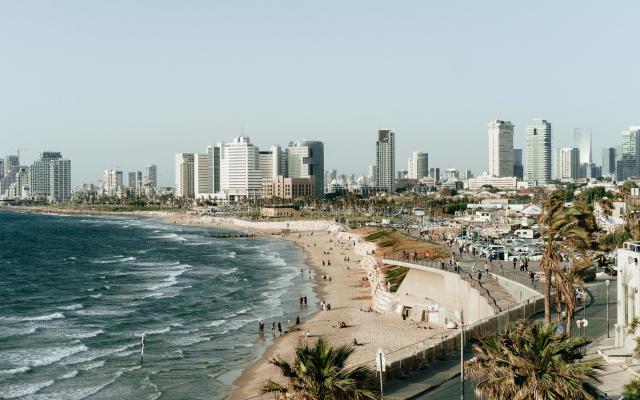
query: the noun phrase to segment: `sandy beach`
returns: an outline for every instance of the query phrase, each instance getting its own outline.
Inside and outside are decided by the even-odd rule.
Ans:
[[[371,245],[363,241],[358,235],[348,232],[329,232],[326,227],[334,225],[329,222],[308,227],[299,222],[289,224],[290,233],[282,235],[278,225],[220,218],[190,216],[186,215],[169,215],[164,218],[171,223],[239,229],[249,229],[258,234],[270,235],[277,234],[284,239],[292,241],[305,251],[307,265],[314,270],[318,284],[317,291],[321,299],[331,304],[331,311],[322,311],[319,304],[308,304],[318,310],[312,318],[292,328],[290,332],[274,339],[273,343],[258,360],[246,368],[235,382],[236,387],[229,399],[245,399],[260,395],[260,389],[268,379],[278,379],[279,371],[267,361],[276,355],[292,360],[295,349],[300,342],[323,336],[333,345],[352,344],[355,338],[359,344],[350,360],[351,365],[369,363],[371,367],[378,347],[389,353],[432,336],[437,336],[441,333],[436,329],[427,330],[425,326],[402,320],[397,314],[372,312],[372,290],[368,279],[372,272],[362,267],[361,260],[366,254],[363,250],[363,244]],[[265,321],[265,334],[270,335],[271,321]],[[310,339],[305,339],[303,334],[308,329],[310,333]],[[337,328],[340,322],[347,324],[346,328]],[[313,230],[304,228],[323,228]]]

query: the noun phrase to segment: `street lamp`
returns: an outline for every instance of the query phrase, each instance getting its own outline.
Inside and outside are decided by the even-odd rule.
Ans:
[[[609,293],[610,281],[608,278],[606,281],[605,279],[606,293],[606,309],[607,329],[607,338],[610,338],[610,330],[609,311]]]

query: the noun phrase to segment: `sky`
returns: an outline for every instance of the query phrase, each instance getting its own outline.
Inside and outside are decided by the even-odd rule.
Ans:
[[[431,167],[469,169],[477,173],[487,169],[488,151],[487,122],[495,118],[514,122],[516,147],[523,144],[525,127],[531,118],[542,118],[552,122],[554,147],[572,146],[575,127],[590,127],[593,131],[594,161],[601,163],[601,148],[620,144],[622,131],[632,125],[639,125],[640,57],[636,16],[640,15],[640,2],[602,1],[331,1],[120,1],[52,1],[8,0],[0,1],[0,156],[21,150],[23,164],[32,162],[42,150],[60,151],[72,161],[73,185],[101,180],[103,169],[143,170],[145,164],[157,163],[160,185],[173,185],[175,152],[204,152],[208,144],[229,141],[243,131],[261,148],[306,138],[325,141],[325,168],[335,168],[340,173],[366,174],[367,166],[375,163],[375,141],[379,127],[396,130],[396,169],[405,169],[411,151],[429,152]]]

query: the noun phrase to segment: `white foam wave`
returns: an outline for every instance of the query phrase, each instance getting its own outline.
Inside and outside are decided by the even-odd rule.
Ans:
[[[0,398],[7,399],[15,399],[27,396],[34,395],[46,387],[50,386],[55,382],[52,380],[42,382],[17,384],[10,385],[0,388]]]
[[[171,327],[165,327],[167,328],[163,328],[154,330],[140,332],[136,334],[136,336],[140,336],[143,334],[149,336],[147,335],[152,335],[166,333],[170,331],[171,329]]]
[[[227,254],[227,258],[236,258],[237,253],[233,251],[232,251]]]
[[[27,366],[23,366],[25,367],[21,367],[12,369],[4,370],[0,370],[0,376],[3,375],[13,375],[26,372],[30,370],[31,368]]]
[[[79,353],[85,352],[89,349],[84,345],[75,345],[77,346],[65,347],[31,348],[17,350],[13,350],[5,352],[0,352],[0,358],[5,360],[17,367],[36,367],[49,365]]]
[[[91,295],[89,296],[95,299],[101,298],[104,295],[100,294],[95,294],[97,295]]]
[[[132,310],[125,310],[117,308],[99,307],[94,307],[96,308],[83,309],[75,311],[75,315],[90,316],[120,316],[129,314],[133,312]]]
[[[73,370],[69,372],[58,377],[57,379],[69,379],[74,377],[77,376],[78,372],[78,370]]]
[[[218,320],[214,321],[207,325],[209,327],[216,327],[221,325],[228,321],[224,320],[223,318],[222,320]]]
[[[103,357],[121,353],[127,351],[133,347],[138,346],[138,343],[134,343],[116,348],[109,348],[90,350],[85,353],[72,356],[62,362],[63,365],[74,365],[79,364],[90,363],[95,361]]]
[[[34,317],[29,316],[25,317],[0,317],[0,322],[1,320],[8,321],[46,321],[65,318],[63,314],[59,312],[54,313],[40,316],[32,316]]]
[[[67,306],[59,307],[60,309],[65,310],[71,311],[81,309],[83,308],[83,305],[78,303],[76,304],[72,304]]]
[[[97,361],[95,362],[89,363],[81,367],[81,369],[87,371],[98,368],[102,367],[105,365],[105,361],[103,360],[99,361]]]
[[[200,343],[205,341],[209,341],[210,339],[209,337],[201,336],[184,336],[186,337],[181,337],[170,340],[170,343],[177,346],[190,346],[194,344]]]

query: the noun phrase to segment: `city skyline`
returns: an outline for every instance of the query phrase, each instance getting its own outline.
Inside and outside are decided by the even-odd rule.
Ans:
[[[41,4],[39,13],[26,3],[0,4],[0,45],[10,62],[0,66],[6,80],[0,106],[5,111],[0,126],[3,136],[3,154],[12,154],[21,147],[24,160],[35,160],[39,151],[49,149],[63,151],[74,163],[73,185],[96,181],[105,167],[133,171],[148,163],[156,163],[161,186],[172,185],[174,151],[197,151],[203,145],[245,131],[261,149],[293,137],[312,138],[325,142],[326,167],[365,174],[367,166],[374,163],[374,144],[368,144],[371,131],[391,126],[397,134],[396,164],[401,165],[415,149],[430,153],[429,164],[445,169],[451,167],[479,172],[486,170],[486,146],[486,121],[505,118],[515,125],[514,147],[524,148],[524,129],[531,118],[543,118],[554,124],[554,148],[573,146],[573,129],[586,126],[592,130],[594,154],[621,141],[621,132],[639,123],[632,95],[640,86],[627,64],[634,62],[620,37],[633,37],[634,31],[624,18],[638,11],[636,3],[607,7],[581,4],[579,14],[571,4],[542,3],[530,8],[504,3],[497,7],[471,3],[462,9],[453,5],[410,2],[397,7],[378,2],[340,4],[340,10],[295,3],[239,5],[203,4],[179,7],[165,2],[155,2],[153,14],[142,4],[102,4],[100,8],[72,1],[70,8]],[[531,63],[535,48],[544,49],[552,64]],[[545,19],[545,31],[520,29],[523,24]],[[500,64],[486,62],[488,54],[505,53]],[[484,25],[488,17],[503,20],[500,29]],[[496,84],[511,88],[509,97],[494,89]],[[600,26],[598,30],[577,29],[586,25]],[[102,149],[98,152],[86,152],[88,145]],[[139,30],[139,20],[145,21],[145,30]],[[594,73],[607,78],[594,81]],[[20,45],[9,38],[21,37]],[[378,30],[383,23],[390,29]]]

